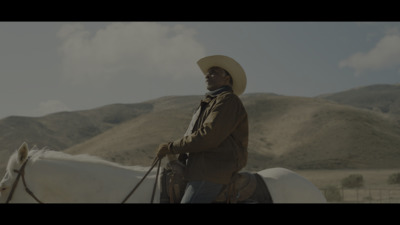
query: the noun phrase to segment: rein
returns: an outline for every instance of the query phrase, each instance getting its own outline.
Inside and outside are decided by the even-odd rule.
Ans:
[[[151,167],[143,177],[138,183],[132,190],[125,198],[122,202],[122,204],[126,202],[129,197],[134,193],[139,186],[144,180],[154,167],[157,163],[158,162],[157,174],[156,176],[155,183],[153,189],[151,200],[151,203],[153,203],[153,201],[155,194],[156,186],[158,178],[160,166],[161,166],[161,158],[156,157],[153,162],[152,166]]]
[[[22,165],[20,169],[21,170],[14,170],[14,172],[18,173],[17,177],[14,183],[13,184],[12,188],[8,197],[6,203],[9,203],[13,196],[14,192],[16,188],[20,178],[22,178],[22,181],[26,192],[39,203],[44,203],[39,200],[27,186],[25,179],[25,167],[30,158],[30,156],[29,156]]]
[[[43,204],[43,202],[38,199],[34,194],[28,187],[25,180],[25,169],[26,165],[30,158],[30,156],[29,156],[22,165],[19,170],[13,170],[18,174],[16,179],[13,184],[12,188],[8,197],[6,203],[10,202],[13,196],[15,190],[18,184],[20,178],[22,178],[22,181],[26,192],[34,199],[39,203]],[[158,162],[158,165],[156,177],[155,181],[151,198],[151,203],[153,203],[154,198],[156,189],[159,172],[161,164],[161,158],[156,157],[153,162],[152,166],[151,167],[144,176],[133,189],[125,198],[122,202],[122,204],[126,202],[127,200],[135,191],[144,180]]]

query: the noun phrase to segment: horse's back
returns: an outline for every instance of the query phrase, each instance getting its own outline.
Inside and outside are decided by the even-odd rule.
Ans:
[[[271,195],[272,199],[274,203],[325,203],[326,201],[325,197],[319,189],[307,179],[292,171],[284,168],[271,168],[257,172],[264,180],[266,184]]]

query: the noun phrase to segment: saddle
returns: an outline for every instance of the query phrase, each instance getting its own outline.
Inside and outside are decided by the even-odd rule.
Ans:
[[[270,196],[264,183],[257,173],[241,172],[235,174],[228,185],[225,186],[214,202],[215,203],[244,203],[249,201],[254,202],[259,202],[256,197],[259,199],[260,192],[264,197],[266,192],[267,196]],[[160,203],[180,203],[181,200],[185,191],[187,181],[183,178],[183,172],[186,166],[177,160],[168,162],[162,172],[160,184],[161,184]],[[266,202],[264,199],[262,202]]]
[[[222,191],[218,196],[215,201],[217,203],[234,203],[243,202],[250,198],[254,193],[257,187],[257,181],[255,175],[248,172],[243,172],[239,173],[236,173],[231,180],[231,181]]]
[[[160,194],[160,203],[180,203],[181,200],[184,194],[187,182],[183,176],[183,172],[185,168],[184,164],[177,160],[175,160],[167,163],[165,167],[162,172],[160,180],[161,187]]]

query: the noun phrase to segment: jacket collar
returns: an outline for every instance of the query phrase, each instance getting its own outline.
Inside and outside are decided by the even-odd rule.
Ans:
[[[232,87],[228,86],[224,86],[220,88],[213,91],[208,92],[205,94],[205,98],[202,100],[201,101],[202,103],[206,103],[208,104],[209,102],[220,94],[227,91],[232,92],[233,92],[233,91]]]

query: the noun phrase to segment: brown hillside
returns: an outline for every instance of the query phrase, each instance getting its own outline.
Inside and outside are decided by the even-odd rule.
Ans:
[[[113,128],[91,139],[79,144],[65,150],[65,152],[73,154],[86,153],[99,156],[112,161],[128,165],[140,165],[149,166],[154,158],[156,149],[159,144],[180,138],[186,130],[187,126],[190,121],[192,114],[201,98],[198,96],[190,96],[186,97],[167,97],[147,102],[154,105],[153,111],[142,115]]]
[[[261,169],[271,166],[281,166],[294,169],[319,169],[356,168],[399,168],[398,162],[400,155],[400,127],[390,118],[380,113],[342,105],[315,98],[310,98],[275,96],[252,98],[252,104],[244,99],[250,117],[251,135],[249,149],[254,162],[249,163],[257,169]]]
[[[400,130],[398,122],[387,115],[379,112],[339,104],[320,98],[311,98],[280,96],[269,94],[246,94],[241,97],[249,115],[250,130],[248,170],[257,170],[277,166],[295,169],[369,168],[400,168]],[[25,141],[32,147],[35,143],[39,148],[47,146],[51,149],[62,150],[72,154],[85,153],[101,156],[106,159],[128,165],[140,165],[149,166],[154,158],[157,146],[161,143],[180,138],[185,131],[193,113],[202,96],[171,96],[136,104],[118,104],[82,111],[57,113],[38,118],[18,117],[10,117],[0,120],[0,141],[2,148],[0,152],[0,166],[2,171],[11,153]]]
[[[394,85],[382,84],[368,86],[355,88],[345,91],[337,93],[322,95],[318,97],[326,99],[339,103],[349,105],[360,108],[363,108],[380,112],[385,113],[399,115],[400,117],[400,84]]]
[[[333,103],[322,99],[278,96],[263,94],[249,94],[242,97],[244,103],[249,115],[250,133],[248,170],[257,170],[275,166],[281,166],[296,169],[369,168],[388,168],[399,167],[397,162],[400,158],[400,128],[390,119],[379,113]],[[130,165],[150,165],[155,153],[158,144],[181,137],[190,121],[191,113],[197,104],[198,99],[185,100],[185,97],[179,97],[154,101],[154,111],[137,117],[81,144],[69,148],[65,152],[76,153],[88,153],[106,158],[110,160]],[[186,110],[182,109],[181,104],[186,104]]]
[[[41,117],[29,117],[13,116],[0,120],[0,142],[1,146],[0,153],[0,168],[4,168],[7,161],[12,152],[21,145],[23,141],[27,142],[30,146],[36,145],[40,148],[47,147],[54,150],[62,150],[96,136],[113,127],[137,116],[141,114],[146,113],[152,110],[152,104],[146,103],[138,104],[115,104],[89,110],[70,112],[60,112]]]

